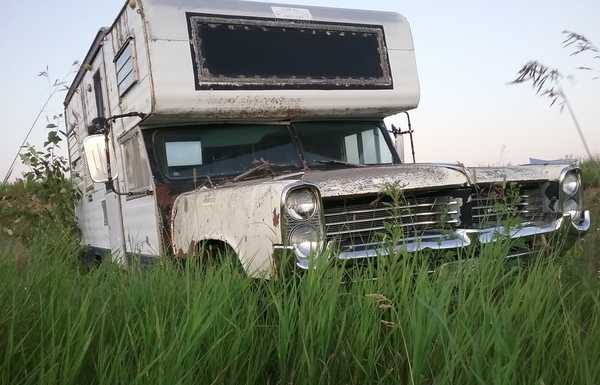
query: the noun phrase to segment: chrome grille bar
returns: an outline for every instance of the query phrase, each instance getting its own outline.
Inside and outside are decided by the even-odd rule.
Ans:
[[[440,194],[433,196],[419,196],[407,198],[400,204],[395,204],[375,196],[371,197],[355,198],[333,201],[324,201],[324,212],[327,240],[336,244],[344,251],[355,251],[359,249],[379,249],[382,245],[377,236],[391,227],[402,231],[402,242],[411,243],[425,241],[442,241],[447,240],[452,229],[456,229],[461,224],[461,213],[462,199],[458,199],[448,195]]]
[[[472,196],[472,219],[474,227],[478,229],[482,229],[494,227],[499,225],[503,222],[512,218],[518,220],[520,226],[527,226],[544,220],[546,214],[544,208],[544,197],[540,186],[533,187],[521,187],[513,202],[511,202],[510,197],[505,197],[503,191],[496,191],[493,186],[480,189]]]
[[[345,234],[353,234],[365,232],[371,232],[387,230],[385,226],[380,226],[378,227],[374,227],[366,229],[348,230],[341,231],[335,232],[327,232],[327,236],[333,236]],[[393,226],[402,228],[429,225],[434,225],[439,223],[435,221],[428,221],[426,222],[421,222],[404,224],[400,223],[393,223]],[[457,220],[450,220],[445,223],[452,224],[457,224],[460,222]]]
[[[392,212],[395,210],[399,210],[415,208],[430,207],[434,207],[437,205],[452,206],[452,205],[456,206],[460,205],[458,201],[452,201],[454,202],[443,203],[417,204],[413,205],[397,206],[393,206],[378,208],[359,210],[351,210],[347,211],[345,210],[341,210],[338,212],[330,211],[326,211],[325,217],[329,217],[339,215],[358,214],[380,212]]]
[[[455,210],[456,211],[444,212],[429,212],[423,213],[407,214],[396,216],[374,217],[366,219],[353,220],[340,222],[326,223],[326,226],[330,226],[349,225],[359,223],[366,223],[376,221],[389,221],[396,220],[404,218],[410,218],[427,216],[444,215],[460,215],[459,211]]]

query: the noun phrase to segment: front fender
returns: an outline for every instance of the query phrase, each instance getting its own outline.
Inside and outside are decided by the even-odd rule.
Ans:
[[[272,258],[274,245],[281,243],[281,202],[282,194],[286,187],[294,182],[287,181],[274,181],[257,184],[237,185],[220,188],[199,190],[181,195],[176,199],[172,213],[172,232],[174,253],[188,253],[193,244],[206,240],[220,240],[230,245],[235,251],[247,273],[253,276],[270,276],[274,270]]]

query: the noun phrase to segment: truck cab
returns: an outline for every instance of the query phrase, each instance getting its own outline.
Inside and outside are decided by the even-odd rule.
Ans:
[[[409,164],[404,156],[403,132],[385,123],[387,117],[408,113],[419,106],[420,91],[414,48],[408,20],[397,13],[299,6],[227,0],[139,0],[126,3],[112,26],[100,30],[65,100],[71,162],[76,182],[85,194],[77,209],[84,244],[99,255],[109,253],[122,264],[136,256],[150,262],[166,255],[189,256],[208,244],[232,251],[250,276],[273,276],[283,255],[292,256],[298,269],[308,269],[316,259],[360,260],[386,257],[381,234],[395,228],[402,236],[391,246],[410,253],[422,250],[455,250],[495,242],[501,237],[531,239],[567,229],[575,236],[590,229],[590,216],[583,206],[580,169],[571,163],[513,167],[470,168],[460,164]]]

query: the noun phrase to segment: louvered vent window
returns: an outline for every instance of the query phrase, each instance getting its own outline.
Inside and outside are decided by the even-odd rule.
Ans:
[[[117,78],[117,83],[120,97],[122,96],[137,82],[138,78],[137,74],[135,53],[134,46],[134,40],[130,39],[122,49],[115,59]]]

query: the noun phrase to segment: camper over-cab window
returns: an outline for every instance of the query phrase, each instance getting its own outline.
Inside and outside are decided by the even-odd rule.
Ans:
[[[384,89],[393,87],[383,27],[379,26],[308,22],[278,21],[270,19],[243,18],[228,18],[194,14],[188,14],[197,84],[197,89],[230,89],[240,88],[285,89],[303,88],[310,89]]]

